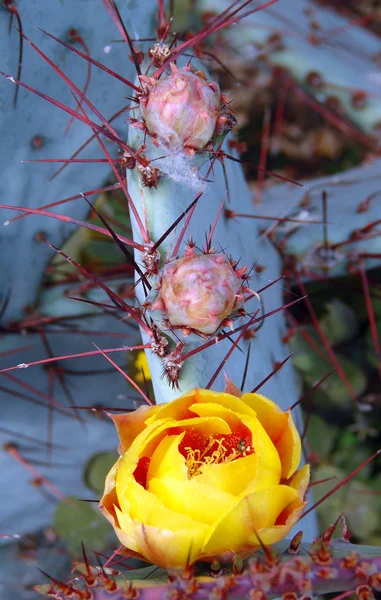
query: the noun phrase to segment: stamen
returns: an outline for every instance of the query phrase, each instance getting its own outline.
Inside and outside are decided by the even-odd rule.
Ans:
[[[210,436],[207,444],[202,453],[199,449],[194,449],[188,446],[184,448],[186,455],[185,460],[188,471],[188,479],[190,479],[201,474],[202,473],[203,465],[208,464],[218,464],[235,460],[243,455],[242,453],[235,449],[229,452],[229,451],[224,444],[225,438],[216,439],[212,436]],[[213,454],[207,456],[207,455],[216,443],[217,447],[212,453]]]

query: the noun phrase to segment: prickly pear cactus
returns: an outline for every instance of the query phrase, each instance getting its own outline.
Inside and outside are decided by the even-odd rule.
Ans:
[[[378,72],[379,50],[379,37],[366,28],[372,18],[371,8],[367,18],[349,18],[337,13],[335,2],[325,2],[323,6],[309,0],[293,0],[292,3],[277,2],[266,10],[253,13],[222,33],[220,59],[235,60],[240,56],[248,57],[246,67],[272,73],[284,98],[292,94],[333,127],[359,142],[369,154],[369,164],[329,177],[303,181],[305,188],[297,188],[284,184],[265,190],[262,199],[252,211],[259,217],[280,217],[299,219],[299,224],[277,222],[276,227],[264,219],[261,224],[264,231],[268,231],[280,253],[295,261],[308,277],[308,272],[329,277],[347,274],[360,259],[367,269],[379,265],[380,252],[378,208],[379,182],[379,162],[376,157],[379,153],[380,104],[378,100],[380,82]],[[198,3],[199,11],[207,17],[221,10],[221,4],[211,0],[202,0]],[[241,83],[237,82],[235,90],[239,91]],[[314,220],[320,221],[320,225],[309,223]],[[326,193],[326,206],[322,199]],[[276,124],[271,135],[275,135]]]
[[[262,205],[255,209],[257,214],[267,217],[277,215],[287,206],[287,216],[301,217],[301,222],[297,223],[280,224],[270,236],[280,252],[294,258],[305,272],[307,277],[316,274],[335,277],[345,275],[357,270],[360,259],[367,269],[379,265],[381,250],[381,243],[378,200],[379,200],[379,177],[380,161],[377,159],[368,165],[349,170],[342,174],[306,182],[306,189],[291,189],[288,185],[282,184],[265,191]],[[318,220],[319,224],[308,223],[312,220]]]
[[[255,12],[221,34],[226,37],[226,44],[237,54],[254,61],[263,59],[263,64],[271,65],[282,68],[300,85],[330,113],[329,106],[332,99],[339,103],[345,115],[361,131],[374,137],[373,149],[378,138],[381,118],[381,111],[378,99],[380,84],[378,65],[379,57],[379,37],[365,28],[368,19],[350,19],[337,13],[337,2],[325,2],[323,6],[311,0],[293,0],[289,2],[277,2],[263,11]],[[216,13],[229,6],[229,1],[199,0],[197,4],[201,14]],[[369,22],[373,17],[369,8]],[[349,127],[348,123],[343,123],[342,128]],[[368,146],[372,147],[371,138]]]
[[[70,50],[50,38],[34,37],[28,56],[36,40],[44,70],[48,65],[44,56],[46,43],[57,66],[63,55],[65,76],[56,66],[54,76],[62,82],[62,89],[35,79],[32,84],[46,95],[58,97],[65,111],[58,112],[63,127],[67,122],[67,106],[78,106],[74,111],[88,127],[78,140],[75,136],[76,123],[64,139],[64,145],[52,141],[51,156],[72,155],[88,135],[96,135],[93,158],[105,154],[129,207],[134,240],[115,234],[104,218],[102,231],[113,238],[135,269],[135,306],[128,295],[91,274],[59,248],[67,234],[66,215],[58,217],[56,229],[41,231],[42,216],[29,216],[6,227],[24,227],[29,241],[26,263],[5,268],[5,287],[14,293],[23,273],[34,272],[26,297],[18,294],[17,303],[10,294],[4,323],[20,319],[25,302],[32,303],[48,256],[44,251],[35,273],[31,267],[35,258],[33,237],[39,230],[38,241],[48,240],[51,249],[80,270],[81,276],[99,285],[106,294],[95,306],[107,314],[80,328],[81,344],[54,332],[57,345],[53,349],[45,337],[52,333],[39,318],[29,338],[31,348],[20,350],[20,336],[5,337],[1,351],[5,359],[2,375],[11,383],[3,393],[21,397],[20,386],[44,403],[38,410],[28,404],[28,426],[22,432],[35,440],[41,437],[41,418],[52,427],[52,410],[61,415],[53,443],[62,445],[72,438],[73,464],[63,476],[65,465],[52,463],[48,478],[25,459],[25,450],[14,444],[7,444],[8,455],[32,472],[34,485],[46,494],[30,502],[23,528],[43,527],[50,512],[45,509],[47,489],[61,500],[60,510],[74,503],[68,495],[86,495],[79,480],[78,457],[86,458],[95,450],[113,450],[115,443],[103,448],[110,424],[100,421],[97,427],[82,417],[72,398],[75,389],[77,403],[96,412],[97,401],[111,398],[114,411],[125,405],[127,395],[113,372],[112,383],[101,372],[96,377],[93,361],[107,359],[131,382],[124,365],[110,359],[110,353],[145,347],[157,405],[167,402],[194,388],[225,388],[224,369],[236,385],[229,388],[239,395],[238,386],[265,393],[285,410],[296,403],[299,393],[284,337],[283,288],[279,281],[282,264],[281,256],[260,229],[251,222],[226,217],[230,209],[249,214],[253,204],[239,164],[226,158],[227,147],[225,139],[236,122],[228,100],[195,60],[191,67],[178,59],[179,47],[172,47],[162,1],[158,3],[160,41],[147,52],[150,68],[134,46],[137,36],[150,37],[151,21],[145,16],[147,31],[139,28],[142,5],[123,7],[124,30],[114,1],[106,0],[94,11],[88,2],[81,22],[97,22],[88,40],[91,58],[112,65],[112,70],[130,79],[133,62],[140,78],[127,91],[135,93],[127,137],[108,127],[109,114],[118,108],[126,90],[105,72],[112,84],[104,86],[92,79],[88,91],[82,93],[68,58]],[[285,571],[273,554],[265,552],[263,565],[254,559],[244,574],[238,564],[232,576],[206,582],[171,574],[169,585],[153,589],[113,579],[113,569],[90,567],[83,549],[84,563],[79,583],[60,583],[56,578],[41,592],[57,598],[74,597],[101,600],[113,594],[123,597],[209,596],[225,597],[229,589],[236,596],[248,593],[264,597],[258,573],[269,572],[266,591],[270,594],[292,593],[309,594],[326,591],[320,580],[334,579],[337,584],[328,590],[343,590],[355,572],[358,596],[378,587],[379,558],[363,562],[354,555],[333,556],[329,542],[327,548],[313,547],[310,558],[288,560]],[[81,166],[70,165],[57,187],[57,196],[71,173],[64,196],[77,195],[78,212],[67,209],[68,215],[83,218],[88,208],[86,197],[103,183],[98,163],[95,176]],[[20,530],[17,518],[29,489],[26,479],[18,489],[12,484],[14,469],[7,464],[9,476],[7,527]],[[123,335],[130,323],[140,326],[144,345],[129,340],[129,345],[103,350],[102,335]],[[98,8],[110,14],[125,42],[116,55]],[[310,543],[317,533],[313,510],[303,520],[304,540]],[[20,406],[18,399],[9,414],[11,418],[7,432],[18,430]],[[282,586],[287,569],[297,572],[296,590]],[[78,370],[61,368],[61,360],[86,357]],[[9,178],[13,196],[6,202],[17,207],[27,207]],[[121,169],[115,167],[110,141],[122,150]],[[26,189],[36,190],[39,181],[31,174],[42,165],[29,165],[31,176]],[[49,299],[41,295],[41,306],[47,307],[45,316],[56,318]],[[18,107],[27,98],[42,102],[24,88],[19,94]],[[39,133],[37,147],[59,127],[51,121],[48,135]],[[84,31],[74,37],[88,55]],[[44,196],[37,201],[33,195],[31,209],[51,201]],[[44,378],[44,363],[59,368]],[[49,32],[62,38],[62,21]],[[293,411],[301,433],[302,429],[299,407]],[[34,357],[43,348],[48,358],[42,362]],[[20,360],[16,371],[11,352],[19,352]],[[128,408],[136,408],[142,401],[134,397]],[[66,513],[58,511],[57,521],[65,523]],[[290,552],[302,552],[297,544],[291,544]],[[14,215],[10,209],[4,213],[8,222]],[[67,334],[75,323],[67,319]],[[73,20],[78,12],[64,13]],[[46,443],[52,452],[52,436]],[[56,221],[46,218],[47,227]],[[28,223],[39,222],[38,230]],[[11,88],[12,79],[3,83]],[[127,167],[127,186],[123,169]],[[134,35],[133,43],[126,30]],[[134,248],[135,258],[127,247]],[[151,401],[143,390],[142,397]]]
[[[376,548],[364,547],[360,556],[357,546],[337,540],[333,541],[322,538],[312,545],[290,546],[276,552],[268,549],[263,555],[253,556],[246,565],[237,560],[231,571],[222,576],[222,565],[213,565],[212,570],[206,571],[203,577],[197,577],[190,571],[181,574],[175,571],[168,573],[160,569],[144,568],[122,576],[118,570],[110,568],[102,570],[98,567],[92,567],[85,556],[85,562],[77,564],[76,569],[78,574],[76,580],[67,584],[54,580],[43,586],[38,586],[41,593],[62,600],[76,594],[78,598],[86,598],[86,593],[91,593],[94,600],[105,600],[111,597],[126,599],[130,598],[159,599],[171,597],[190,598],[225,598],[238,599],[250,597],[266,599],[275,596],[293,598],[339,592],[370,600],[380,588],[380,577],[381,559]]]

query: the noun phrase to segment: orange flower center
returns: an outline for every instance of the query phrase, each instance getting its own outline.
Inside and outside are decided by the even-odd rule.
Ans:
[[[190,479],[202,473],[203,465],[230,462],[254,453],[255,451],[252,441],[252,435],[249,429],[241,423],[231,434],[219,434],[207,435],[203,432],[193,429],[187,429],[185,434],[179,446],[179,451],[184,457],[188,472],[188,478]],[[150,461],[150,456],[143,456],[139,460],[138,464],[133,474],[137,482],[144,487],[146,487],[147,477]],[[177,435],[185,429],[178,427],[174,427],[167,431],[167,435]]]

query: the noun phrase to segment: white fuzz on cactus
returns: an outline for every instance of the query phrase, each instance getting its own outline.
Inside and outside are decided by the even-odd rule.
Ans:
[[[204,334],[214,334],[221,324],[232,312],[238,308],[244,299],[241,280],[226,257],[222,254],[194,254],[172,261],[164,267],[161,276],[161,285],[159,293],[156,299],[150,307],[152,311],[158,310],[162,311],[169,322],[169,326],[181,327],[185,329],[191,329]]]

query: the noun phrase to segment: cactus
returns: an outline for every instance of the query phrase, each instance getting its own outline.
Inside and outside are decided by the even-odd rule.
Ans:
[[[357,598],[374,598],[374,593],[380,590],[380,579],[381,559],[376,548],[364,547],[360,556],[357,546],[349,543],[320,539],[312,545],[290,546],[282,552],[275,552],[268,548],[264,554],[255,556],[249,560],[243,573],[243,564],[237,560],[233,565],[230,572],[225,568],[226,575],[221,576],[222,566],[212,565],[212,569],[202,577],[194,575],[190,569],[184,573],[173,571],[166,576],[165,572],[146,569],[141,569],[143,580],[139,580],[139,570],[125,574],[125,578],[111,568],[102,569],[90,566],[85,554],[85,563],[77,564],[78,577],[67,584],[56,580],[39,588],[42,594],[62,600],[71,597],[81,600],[89,597],[95,600],[105,600],[114,596],[119,599],[138,598],[159,600],[170,597],[183,598],[263,598],[278,596],[285,598],[311,597],[314,595],[337,592],[346,592],[350,595],[355,594]]]
[[[235,26],[224,31],[227,46],[233,51],[236,57],[243,56],[245,61],[250,54],[253,61],[257,61],[283,69],[322,106],[322,111],[326,105],[327,118],[335,118],[335,114],[328,109],[334,99],[348,121],[337,124],[344,129],[350,129],[350,120],[364,135],[362,139],[372,148],[376,150],[381,114],[379,99],[379,79],[377,68],[379,57],[379,40],[376,35],[365,29],[364,25],[371,22],[373,16],[370,9],[366,18],[349,19],[335,12],[336,1],[322,7],[310,0],[293,0],[289,5],[279,1],[266,10],[250,15]],[[228,0],[198,0],[198,8],[201,14],[216,14],[229,5]]]
[[[74,201],[63,205],[62,212],[72,218],[83,219],[89,208],[77,193],[101,188],[108,174],[106,165],[99,164],[97,168],[83,169],[81,164],[73,164],[50,182],[48,180],[58,168],[56,164],[39,165],[19,162],[44,158],[56,159],[70,157],[88,137],[87,129],[76,124],[65,134],[71,115],[52,107],[48,108],[51,118],[47,118],[48,107],[41,99],[20,88],[14,88],[3,78],[1,82],[1,128],[3,132],[0,143],[2,177],[1,190],[2,203],[36,209],[48,203],[76,196]],[[1,69],[16,76],[19,39],[18,33],[14,27],[7,34],[11,15],[7,6],[16,7],[23,25],[23,33],[31,36],[41,50],[53,53],[55,61],[82,87],[86,78],[87,66],[80,58],[73,59],[70,52],[59,46],[36,27],[43,27],[66,42],[71,28],[77,28],[77,39],[83,40],[91,57],[133,79],[134,68],[117,45],[109,47],[110,31],[103,26],[104,8],[101,2],[82,1],[80,5],[74,0],[53,7],[49,0],[39,3],[39,12],[28,2],[6,2],[0,9],[0,45]],[[0,239],[0,305],[8,298],[6,310],[0,319],[5,326],[24,317],[26,306],[32,306],[36,300],[44,270],[50,259],[50,250],[39,242],[38,233],[42,232],[59,247],[73,230],[73,225],[47,218],[43,223],[32,217],[2,228]],[[47,94],[66,104],[74,110],[76,106],[66,85],[24,40],[23,44],[22,79]],[[124,93],[122,84],[92,65],[88,95],[101,112],[109,118],[121,108],[120,97]],[[82,155],[92,159],[100,154],[95,143]],[[134,19],[134,12],[126,8],[121,12],[126,20]],[[15,217],[13,213],[2,211],[2,222]],[[150,30],[148,19],[146,29],[141,24],[141,36],[147,36]],[[23,251],[16,254],[15,246],[22,237]],[[13,106],[14,89],[19,89],[17,105]],[[73,40],[74,47],[84,51],[83,44]]]
[[[357,272],[360,261],[368,269],[378,266],[381,253],[381,244],[378,215],[379,175],[380,162],[378,159],[368,165],[348,170],[343,174],[305,182],[308,190],[291,189],[285,183],[265,190],[262,204],[254,209],[257,215],[267,217],[282,214],[301,218],[306,223],[284,224],[272,230],[268,228],[270,238],[283,255],[294,259],[308,278],[316,276],[335,277]],[[307,223],[313,219],[327,221],[327,225]],[[343,219],[343,208],[346,214]]]
[[[94,135],[101,132],[123,150],[122,165],[127,167],[127,187],[120,171],[112,164],[115,175],[130,207],[133,241],[113,231],[105,220],[99,231],[112,237],[131,262],[132,257],[126,245],[135,249],[136,307],[126,302],[113,284],[107,285],[91,274],[58,248],[68,233],[61,227],[67,215],[59,216],[58,236],[42,233],[38,240],[48,239],[50,246],[102,289],[117,306],[118,314],[141,326],[143,342],[105,351],[91,348],[85,338],[74,348],[77,355],[98,355],[116,364],[109,354],[138,346],[146,348],[157,403],[166,402],[195,387],[223,387],[223,368],[248,390],[260,388],[285,409],[294,404],[298,396],[296,380],[287,356],[285,320],[281,313],[283,288],[278,282],[282,266],[281,257],[261,231],[258,222],[229,218],[235,210],[248,215],[252,210],[252,200],[236,156],[227,159],[228,147],[224,139],[235,119],[225,97],[199,73],[181,67],[180,51],[164,45],[168,32],[163,6],[159,1],[159,44],[150,48],[151,70],[134,84],[139,97],[129,128],[127,144],[105,126],[101,101],[91,95],[103,128],[89,118],[87,98],[71,80],[67,80],[55,69],[76,97],[78,115]],[[206,597],[211,591],[219,598],[231,587],[232,594],[264,593],[252,579],[255,561],[245,574],[206,582],[189,579],[197,588],[183,589],[182,578],[175,575],[168,586],[151,589],[129,585],[121,591],[104,570],[96,570],[90,589],[55,582],[43,592],[62,598],[69,596],[102,600],[112,592],[126,597],[192,594]],[[193,258],[198,269],[200,262],[224,269],[219,278],[222,301],[212,325],[184,317],[187,298],[173,311],[173,267],[192,264]],[[368,595],[371,587],[378,590],[379,582],[373,571],[380,567],[377,555],[365,568],[353,558],[348,569],[328,552],[331,571],[322,573],[312,560],[288,561],[287,568],[312,572],[313,593],[321,593],[320,579],[334,578],[335,584],[330,590],[344,590],[349,576],[358,575],[358,594]],[[189,101],[197,104],[185,118],[179,118],[175,110],[166,114],[160,81],[181,87],[185,75],[195,85]],[[34,386],[34,395],[47,385],[35,347],[21,352],[18,368],[27,368],[13,383],[12,391],[17,394],[19,385]],[[38,314],[33,330],[42,336],[38,346],[49,354],[48,364],[55,365],[58,357],[73,358],[73,347],[65,348],[61,334],[54,334],[58,344],[52,351],[43,336],[43,322]],[[59,468],[52,470],[52,481],[36,476],[38,485],[52,489],[57,481],[65,485],[65,501],[67,492],[83,493],[80,486],[70,488],[74,471],[68,472],[67,485]],[[11,297],[5,320],[5,327],[18,331],[29,324]],[[104,0],[104,4],[128,44],[135,66],[141,64],[139,54],[120,23],[114,1]],[[102,348],[103,343],[97,333],[98,327],[109,332],[111,319],[103,317],[82,328]],[[315,515],[309,510],[303,523],[304,539],[311,542],[316,533]],[[36,501],[35,510],[24,523],[24,527],[39,527],[45,521],[40,502]],[[35,281],[28,290],[28,302],[32,302],[47,259],[46,253],[34,274]],[[7,337],[1,350],[4,354],[19,349],[22,341],[14,335]],[[179,70],[156,81],[153,76],[170,64],[170,60],[178,59]],[[13,216],[11,205],[22,211],[26,203],[17,198],[2,206],[9,221]],[[75,191],[99,187],[101,178],[88,187],[79,167]],[[54,394],[55,401],[62,401],[59,407],[51,403],[51,391],[42,398],[60,410],[68,395],[63,384],[63,391]],[[107,425],[95,429],[91,443],[98,450]],[[58,443],[74,431],[71,419],[55,438]],[[266,590],[270,595],[295,591],[272,583]],[[82,456],[92,450],[88,440],[82,439],[75,450]],[[93,390],[87,389],[86,399],[81,389],[81,404],[94,406]],[[80,222],[88,208],[86,192],[79,213],[69,211]],[[33,411],[34,421],[23,433],[39,435],[39,424]],[[23,463],[24,456],[17,447],[9,446],[10,455]],[[13,358],[9,356],[2,373],[12,378]],[[41,305],[53,314],[48,294],[41,294]],[[362,124],[367,134],[375,120],[368,113]],[[110,153],[101,136],[96,136],[108,161]],[[119,384],[113,375],[114,392],[107,389],[108,396],[116,396]],[[35,217],[28,216],[17,223],[32,223]],[[294,411],[302,431],[300,411],[298,406]],[[374,207],[370,201],[371,210],[364,218],[368,224]],[[109,94],[116,100],[118,95],[110,85]],[[223,328],[230,325],[236,328],[235,334]],[[84,376],[82,388],[88,388],[89,380]],[[305,247],[292,253],[302,257]],[[117,64],[112,68],[119,73],[125,71]],[[132,24],[126,20],[127,30],[134,31]],[[105,378],[98,393],[104,394]],[[90,580],[94,573],[90,568],[86,576]],[[262,570],[269,568],[267,555]],[[276,577],[284,574],[275,566]],[[38,51],[46,53],[39,42]],[[18,419],[16,406],[13,421]],[[73,405],[73,416],[79,414]],[[18,102],[25,98],[23,90]],[[105,305],[104,296],[98,303]],[[125,332],[117,327],[115,333]],[[232,256],[224,258],[222,252]]]

